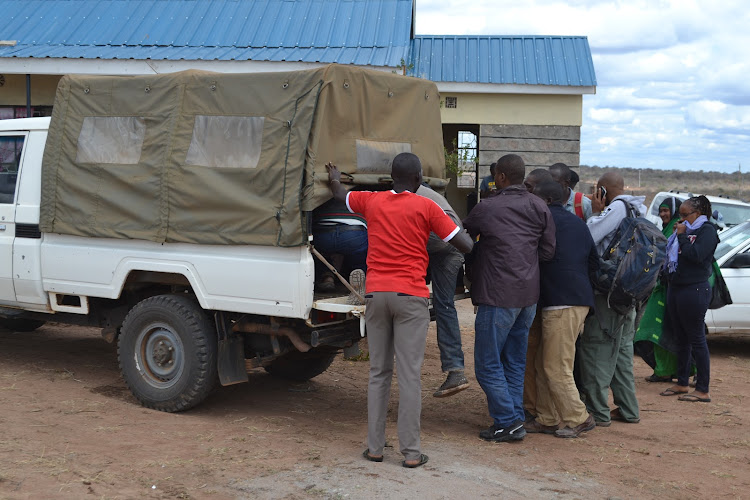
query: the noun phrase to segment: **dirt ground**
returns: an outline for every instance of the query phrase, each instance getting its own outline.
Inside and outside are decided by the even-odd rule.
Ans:
[[[712,404],[686,403],[657,395],[667,384],[649,384],[643,380],[651,372],[644,362],[636,360],[636,379],[642,419],[640,424],[618,423],[589,432],[585,438],[565,440],[546,435],[529,435],[520,443],[491,444],[479,440],[477,432],[490,424],[483,393],[474,380],[471,388],[448,399],[434,399],[431,392],[443,381],[433,325],[428,340],[423,377],[422,448],[431,458],[426,466],[413,470],[401,468],[395,424],[395,396],[392,400],[385,463],[370,463],[361,458],[366,431],[367,362],[337,359],[327,372],[305,384],[292,384],[272,378],[263,371],[251,374],[249,383],[220,389],[196,409],[178,415],[142,409],[127,390],[118,373],[115,347],[101,340],[97,330],[48,323],[35,333],[0,332],[0,498],[22,499],[59,498],[357,499],[378,497],[382,499],[531,498],[750,498],[750,337],[712,337]],[[459,302],[468,374],[473,374],[473,316],[470,302]]]

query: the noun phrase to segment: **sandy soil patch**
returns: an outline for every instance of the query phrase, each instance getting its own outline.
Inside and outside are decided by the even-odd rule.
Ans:
[[[657,395],[667,385],[644,382],[650,370],[641,360],[636,361],[637,390],[642,409],[641,424],[614,423],[610,428],[597,428],[582,439],[564,440],[545,435],[529,435],[522,443],[490,444],[479,440],[477,432],[490,424],[483,393],[473,378],[473,310],[467,300],[459,304],[471,388],[453,397],[438,400],[430,395],[443,379],[432,323],[423,373],[423,451],[431,456],[428,465],[416,470],[402,469],[394,421],[397,386],[393,392],[385,463],[375,464],[361,459],[366,431],[367,363],[338,358],[327,372],[305,384],[290,384],[260,372],[251,374],[249,383],[219,389],[197,409],[181,414],[167,414],[139,407],[118,374],[115,347],[101,340],[97,330],[49,323],[34,333],[0,332],[0,498],[179,498],[266,498],[275,499],[356,498],[409,499],[504,498],[750,498],[750,436],[748,414],[750,367],[750,336],[712,338],[712,404],[686,403]]]

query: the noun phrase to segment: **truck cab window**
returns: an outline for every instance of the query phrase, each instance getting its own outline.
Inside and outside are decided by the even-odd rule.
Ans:
[[[24,136],[0,136],[0,203],[5,204],[12,204],[14,200],[18,174],[19,167],[22,155],[24,142]]]

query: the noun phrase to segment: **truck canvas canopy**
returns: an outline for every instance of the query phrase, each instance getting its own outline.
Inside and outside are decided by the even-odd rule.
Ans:
[[[421,158],[425,178],[443,178],[444,160],[438,89],[433,82],[351,66],[331,65],[311,70],[246,74],[230,74],[195,71],[143,76],[64,76],[58,85],[43,162],[40,228],[44,232],[81,236],[205,244],[297,246],[307,243],[307,213],[330,198],[325,163],[332,162],[354,178],[376,180],[389,176],[392,157],[401,152],[413,152]]]

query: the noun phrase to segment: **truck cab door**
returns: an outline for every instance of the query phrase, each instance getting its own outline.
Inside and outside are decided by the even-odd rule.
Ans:
[[[10,132],[2,132],[0,136],[0,302],[15,302],[16,298],[13,280],[13,247],[15,236],[15,203],[18,180],[19,167],[23,159],[24,147],[27,137],[27,133]]]

